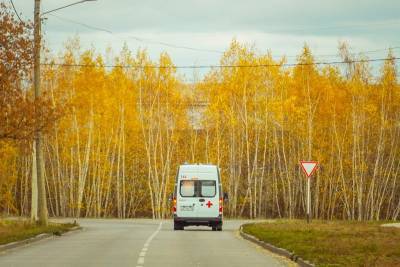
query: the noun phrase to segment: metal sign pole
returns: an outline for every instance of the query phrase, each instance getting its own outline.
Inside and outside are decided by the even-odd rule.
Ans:
[[[310,177],[308,177],[307,180],[307,223],[310,223],[310,206],[311,202],[310,195]]]
[[[300,161],[300,164],[304,173],[306,174],[307,178],[307,198],[306,202],[307,206],[306,209],[307,223],[310,223],[311,215],[311,192],[310,185],[311,181],[310,180],[312,175],[315,171],[317,169],[318,163],[317,161]]]

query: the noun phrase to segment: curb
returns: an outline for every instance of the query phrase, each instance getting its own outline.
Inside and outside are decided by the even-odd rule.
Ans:
[[[62,236],[69,235],[73,233],[78,231],[82,231],[83,229],[83,227],[79,226],[75,226],[71,228],[66,232],[62,233]]]
[[[245,239],[254,243],[274,253],[287,258],[294,262],[296,262],[299,266],[304,267],[315,267],[315,265],[303,259],[297,255],[282,248],[277,247],[269,243],[267,243],[251,235],[247,234],[243,232],[243,225],[241,225],[239,231],[240,235]]]
[[[1,245],[0,246],[0,252],[3,252],[12,249],[24,246],[50,237],[55,236],[55,234],[53,233],[42,233],[30,238],[5,244]],[[79,226],[74,226],[76,227],[73,227],[66,232],[61,235],[63,235],[80,230],[82,230],[83,229]]]
[[[400,223],[389,223],[380,225],[382,227],[391,227],[400,228]]]

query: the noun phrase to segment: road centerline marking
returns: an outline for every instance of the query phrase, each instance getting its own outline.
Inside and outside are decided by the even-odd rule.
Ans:
[[[144,257],[139,257],[137,263],[138,264],[144,264]]]
[[[162,227],[162,222],[160,222],[155,232],[152,233],[152,235],[150,235],[144,244],[142,249],[139,255],[137,262],[137,267],[139,266],[141,267],[144,265],[145,257],[147,251],[150,244],[154,237],[158,234]]]

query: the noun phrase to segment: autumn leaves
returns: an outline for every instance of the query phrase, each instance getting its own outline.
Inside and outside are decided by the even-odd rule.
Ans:
[[[171,214],[167,196],[172,190],[177,166],[186,161],[218,164],[221,168],[224,190],[230,194],[230,201],[226,206],[226,215],[252,217],[300,217],[305,215],[305,181],[298,166],[299,159],[312,158],[321,162],[321,171],[313,178],[312,197],[313,216],[318,218],[369,219],[397,219],[400,213],[399,154],[399,113],[400,93],[396,75],[396,66],[391,54],[384,63],[378,80],[372,80],[367,63],[349,61],[341,65],[316,66],[310,50],[305,46],[298,58],[298,66],[282,67],[284,59],[276,61],[268,53],[263,54],[234,40],[221,59],[221,65],[240,66],[258,65],[258,67],[227,67],[211,69],[200,82],[185,84],[167,53],[161,54],[157,62],[151,60],[145,51],[132,52],[125,46],[119,55],[106,57],[96,54],[94,50],[80,51],[79,41],[75,39],[67,43],[66,48],[55,61],[51,55],[46,55],[46,63],[42,68],[42,89],[46,96],[40,106],[44,106],[42,127],[47,129],[44,145],[46,187],[50,215],[59,216],[127,217],[148,216],[164,218]],[[0,197],[1,209],[10,213],[29,214],[31,151],[29,117],[36,111],[30,100],[29,68],[23,67],[31,61],[28,51],[31,47],[29,31],[19,26],[10,26],[4,18],[1,23],[17,33],[8,39],[0,40],[4,45],[16,47],[1,55],[0,139],[1,170]],[[340,51],[345,61],[351,56],[343,45]],[[25,61],[13,66],[13,57]],[[105,61],[117,66],[130,66],[107,68]],[[10,142],[6,138],[22,139],[26,141]]]

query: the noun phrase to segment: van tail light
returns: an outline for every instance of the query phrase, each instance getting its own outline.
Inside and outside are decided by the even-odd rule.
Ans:
[[[219,200],[219,214],[222,215],[223,209],[223,200],[221,197]]]
[[[176,213],[176,204],[177,202],[175,197],[173,200],[173,212]]]

